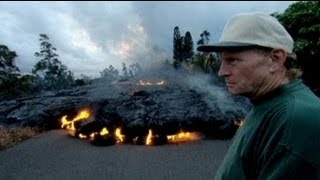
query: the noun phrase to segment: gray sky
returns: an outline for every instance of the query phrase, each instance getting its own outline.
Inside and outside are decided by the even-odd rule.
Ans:
[[[156,62],[166,59],[172,60],[172,52],[173,30],[175,26],[179,26],[182,36],[187,30],[191,33],[196,49],[196,43],[202,31],[207,30],[211,33],[211,42],[217,41],[228,18],[236,13],[258,11],[269,13],[282,12],[293,2],[270,1],[226,2],[218,2],[213,2],[0,2],[0,44],[4,44],[17,53],[16,64],[22,72],[29,73],[37,61],[34,53],[39,51],[39,34],[44,33],[48,35],[53,46],[57,48],[59,60],[71,70],[76,77],[83,74],[93,77],[98,77],[103,69],[111,65],[120,70],[123,62],[129,65],[137,62],[146,67]]]

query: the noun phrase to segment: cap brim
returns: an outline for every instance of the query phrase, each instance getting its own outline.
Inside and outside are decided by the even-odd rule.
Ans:
[[[207,52],[220,52],[226,50],[239,50],[256,46],[258,45],[248,43],[230,42],[219,42],[217,43],[216,43],[208,45],[202,45],[197,48],[198,51]]]

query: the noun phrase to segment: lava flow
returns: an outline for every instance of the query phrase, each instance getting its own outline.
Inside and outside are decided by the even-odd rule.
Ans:
[[[136,137],[130,141],[130,139],[126,139],[125,135],[121,133],[121,127],[106,127],[105,125],[97,124],[96,121],[92,120],[92,115],[90,114],[91,110],[87,108],[80,111],[72,120],[68,119],[68,115],[63,116],[61,119],[61,128],[66,129],[71,136],[76,137],[82,139],[88,139],[95,143],[93,144],[106,145],[111,145],[119,143],[124,143],[128,140],[127,142],[139,142],[135,144],[144,144],[148,146],[155,145],[160,145],[170,143],[180,143],[189,141],[200,140],[202,137],[200,133],[194,132],[190,132],[180,131],[179,133],[171,135],[159,134],[153,133],[152,129],[149,129],[147,136]]]

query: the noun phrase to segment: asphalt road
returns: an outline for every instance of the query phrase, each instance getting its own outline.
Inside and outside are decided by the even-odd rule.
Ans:
[[[0,179],[4,180],[25,179],[35,180],[38,179],[57,179],[61,180],[66,179],[111,179],[138,180],[151,179],[163,179],[167,180],[172,179],[181,179],[185,180],[190,179],[213,179],[214,176],[230,144],[230,141],[222,140],[202,140],[178,144],[170,144],[159,146],[144,146],[125,144],[120,144],[104,147],[94,146],[87,141],[78,139],[68,136],[64,130],[55,130],[40,135],[25,141],[16,146],[4,151],[0,151]]]

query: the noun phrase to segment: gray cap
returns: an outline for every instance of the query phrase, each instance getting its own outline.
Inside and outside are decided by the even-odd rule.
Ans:
[[[290,35],[279,21],[275,18],[265,13],[256,12],[254,13],[247,13],[239,14],[234,16],[229,20],[225,26],[221,36],[219,42],[208,45],[202,45],[197,48],[198,51],[211,52],[217,52],[222,51],[226,49],[230,49],[243,48],[254,46],[260,46],[274,48],[281,48],[285,50],[289,53],[291,53],[293,49],[293,45],[294,41]]]

